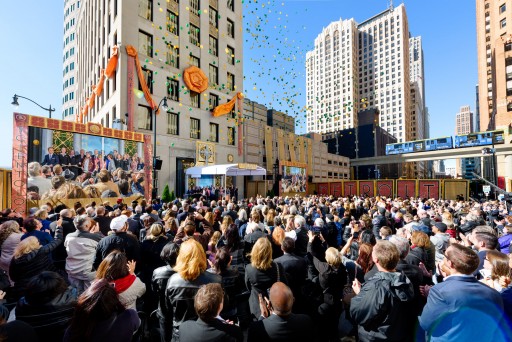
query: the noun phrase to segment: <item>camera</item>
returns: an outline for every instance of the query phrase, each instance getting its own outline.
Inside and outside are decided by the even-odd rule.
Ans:
[[[359,237],[359,232],[354,232],[352,235],[354,239],[358,239]]]

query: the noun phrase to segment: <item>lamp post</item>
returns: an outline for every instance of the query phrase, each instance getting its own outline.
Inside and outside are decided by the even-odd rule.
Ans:
[[[156,109],[153,109],[153,119],[152,123],[154,143],[153,146],[153,183],[152,199],[154,199],[157,197],[158,191],[157,168],[156,170],[157,162],[156,149],[157,143],[156,138],[157,140],[156,119],[156,114],[161,107],[166,113],[168,109],[167,101],[167,97],[164,97],[159,103]]]
[[[483,148],[482,150],[482,154],[485,155],[492,155],[491,158],[491,173],[489,178],[491,178],[489,180],[492,184],[497,185],[496,183],[497,180],[495,166],[495,151],[494,144],[492,146],[494,147],[490,148]]]
[[[45,108],[41,106],[41,105],[30,99],[26,97],[20,95],[14,94],[12,103],[11,104],[16,108],[18,108],[19,104],[18,102],[18,98],[21,98],[29,101],[35,104],[40,107],[40,108],[49,112],[49,118],[52,118],[52,112],[56,111],[54,107],[53,109],[51,105],[50,104],[49,108]]]

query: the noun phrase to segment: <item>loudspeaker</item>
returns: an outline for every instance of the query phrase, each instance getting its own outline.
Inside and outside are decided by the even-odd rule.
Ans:
[[[162,164],[163,161],[160,159],[155,158],[153,162],[153,168],[156,170],[161,170]]]
[[[311,183],[313,182],[313,176],[308,176],[308,182]]]

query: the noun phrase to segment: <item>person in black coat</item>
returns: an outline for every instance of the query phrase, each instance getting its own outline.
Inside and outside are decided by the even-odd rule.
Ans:
[[[71,216],[71,211],[68,209],[62,209],[59,214],[62,219],[63,236],[63,240],[65,240],[67,235],[76,231],[76,228],[73,222],[73,218]],[[64,270],[67,254],[64,244],[59,244],[56,248],[53,253],[53,258],[55,266],[59,269]],[[55,232],[57,222],[53,221],[50,225],[50,229]]]
[[[220,318],[220,314],[223,306],[223,293],[222,286],[217,283],[212,283],[203,286],[199,289],[194,299],[194,308],[199,318],[196,320],[190,320],[181,324],[180,329],[180,342],[193,342],[200,341],[205,342],[228,341],[239,342],[243,341],[243,335],[241,329],[237,326]]]
[[[173,242],[168,242],[163,248],[160,255],[161,258],[167,265],[158,268],[153,271],[152,283],[151,286],[153,293],[157,295],[158,299],[158,304],[157,315],[160,326],[160,330],[161,342],[171,341],[172,335],[172,308],[167,307],[166,298],[166,289],[169,278],[175,273],[174,269],[179,250],[179,246]]]
[[[128,260],[138,262],[140,259],[140,246],[138,240],[133,236],[127,233],[128,226],[127,221],[127,215],[121,215],[113,219],[110,226],[114,233],[102,239],[98,244],[96,251],[96,256],[93,265],[94,269],[97,269],[100,264],[107,255],[114,250],[118,250],[125,253]]]
[[[313,324],[309,316],[301,314],[296,314],[292,313],[293,299],[292,291],[283,282],[277,282],[271,287],[268,301],[260,295],[259,298],[259,303],[261,314],[260,320],[254,323],[249,327],[248,336],[248,342],[282,341],[299,342],[308,342],[314,340],[313,330]]]
[[[251,252],[251,263],[246,266],[245,275],[245,281],[247,288],[251,292],[249,300],[249,304],[251,313],[256,319],[261,315],[258,297],[261,294],[265,296],[268,296],[267,290],[276,282],[282,282],[287,283],[286,275],[283,266],[272,261],[272,249],[270,241],[267,238],[263,237],[256,242]]]
[[[52,167],[58,164],[59,164],[59,159],[58,155],[54,153],[54,151],[53,147],[49,147],[48,150],[48,154],[45,155],[42,163],[43,167],[44,165],[48,165]]]
[[[69,155],[67,153],[67,149],[64,147],[61,148],[61,153],[58,155],[59,163],[62,167],[64,171],[65,170],[69,169],[69,165],[71,164],[71,159]]]

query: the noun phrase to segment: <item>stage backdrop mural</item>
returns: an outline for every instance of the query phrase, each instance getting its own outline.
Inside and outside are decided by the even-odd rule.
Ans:
[[[146,198],[150,198],[152,182],[151,136],[146,136],[140,133],[120,130],[104,127],[96,123],[80,123],[14,113],[13,176],[12,182],[13,194],[13,208],[24,215],[29,207],[37,207],[48,202],[55,206],[61,203],[71,207],[78,201],[85,205],[93,201],[101,203],[107,200],[101,187],[87,183],[90,176],[108,167],[111,172],[116,169],[115,162],[108,158],[118,152],[127,167],[126,171],[143,186]],[[63,182],[48,181],[44,180],[45,176],[38,178],[30,177],[28,167],[31,162],[40,163],[42,172],[48,168],[62,176]],[[118,197],[125,197],[123,201],[127,203],[141,196],[127,196],[117,193],[116,198],[110,200],[111,204],[115,203]]]

